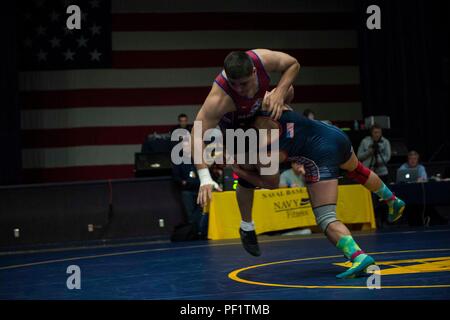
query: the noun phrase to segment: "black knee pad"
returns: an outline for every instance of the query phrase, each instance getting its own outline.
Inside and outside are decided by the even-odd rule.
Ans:
[[[238,179],[238,184],[243,187],[246,188],[250,189],[254,189],[257,187],[255,186],[246,180],[240,177]]]

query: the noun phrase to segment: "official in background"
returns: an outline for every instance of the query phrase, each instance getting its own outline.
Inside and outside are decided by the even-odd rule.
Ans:
[[[412,150],[408,152],[407,162],[401,165],[398,170],[413,169],[417,169],[418,171],[418,177],[417,182],[426,182],[428,179],[427,173],[425,168],[423,165],[419,164],[419,160],[420,156],[416,151]]]
[[[205,228],[202,224],[202,216],[203,212],[202,207],[197,204],[197,199],[200,182],[196,168],[192,161],[184,161],[179,165],[172,164],[172,175],[174,180],[181,190],[182,201],[187,217],[188,222],[194,226],[197,234],[202,238],[207,230],[202,230]],[[187,159],[191,158],[191,152],[189,146],[183,146],[183,157]]]

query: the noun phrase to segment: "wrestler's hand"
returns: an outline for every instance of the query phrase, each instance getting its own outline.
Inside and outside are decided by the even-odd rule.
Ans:
[[[282,94],[274,88],[271,92],[266,92],[265,96],[264,96],[262,105],[263,109],[264,110],[269,112],[272,119],[277,120],[280,118],[284,107],[284,95]]]
[[[197,200],[197,204],[199,204],[204,209],[212,198],[212,192],[213,190],[222,191],[222,190],[218,184],[214,182],[213,184],[209,184],[201,185],[199,189]]]
[[[197,170],[198,175],[200,180],[200,186],[197,199],[197,204],[201,205],[204,208],[212,198],[212,192],[213,190],[222,191],[222,190],[218,184],[213,180],[211,176],[208,168],[202,168]]]

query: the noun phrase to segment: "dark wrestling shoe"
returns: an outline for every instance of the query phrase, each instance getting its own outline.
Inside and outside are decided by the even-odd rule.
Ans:
[[[239,231],[242,243],[245,250],[250,254],[254,256],[260,256],[261,254],[257,239],[257,237],[255,231],[245,231],[240,228]]]

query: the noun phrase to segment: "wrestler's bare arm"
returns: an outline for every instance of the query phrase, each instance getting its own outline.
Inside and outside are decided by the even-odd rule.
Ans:
[[[283,105],[289,89],[293,84],[300,70],[300,63],[294,57],[282,52],[265,49],[255,49],[254,51],[261,59],[267,72],[280,72],[282,75],[272,95],[264,97],[263,105],[267,105],[272,117],[277,120],[281,115]]]
[[[283,76],[278,83],[277,87],[286,87],[286,91],[290,84],[292,84],[300,69],[300,64],[297,59],[284,52],[276,51],[265,49],[255,49],[254,51],[260,58],[267,72],[279,72],[283,74]],[[282,78],[285,77],[285,79]]]
[[[220,120],[226,113],[236,111],[234,104],[231,98],[223,92],[224,91],[215,84],[214,84],[197,115],[195,121],[201,121],[202,125],[202,130],[201,135],[195,134],[195,125],[193,128],[191,134],[192,142],[192,152],[203,152],[205,145],[202,139],[197,141],[198,137],[204,138],[203,137],[204,132],[217,126]],[[207,167],[202,158],[202,164],[196,164],[196,169],[201,169]]]
[[[264,165],[260,163],[252,165],[233,165],[233,169],[239,177],[241,177],[254,185],[258,187],[269,189],[274,189],[279,187],[280,176],[279,171],[277,173],[270,175],[265,175],[261,174],[261,169],[265,167],[269,167],[271,165],[269,164]],[[287,156],[285,152],[278,152],[279,163],[286,161]]]
[[[203,155],[203,151],[205,147],[203,136],[206,130],[215,128],[221,119],[226,113],[235,111],[236,110],[232,99],[221,90],[215,83],[198,113],[195,121],[201,121],[202,126],[201,130],[201,134],[196,133],[196,126],[194,125],[191,133],[192,149],[192,155],[198,154]],[[221,190],[211,177],[208,168],[202,156],[200,163],[195,163],[200,180],[200,186],[197,201],[197,203],[204,207],[212,197],[212,192],[213,188]]]

